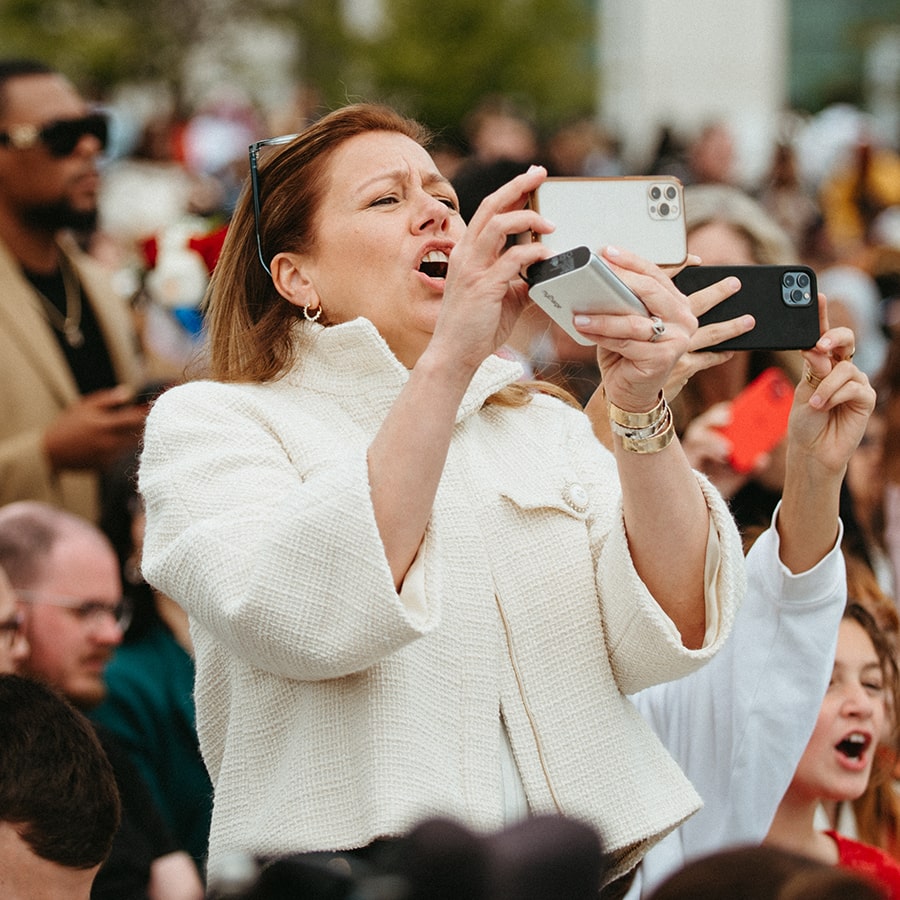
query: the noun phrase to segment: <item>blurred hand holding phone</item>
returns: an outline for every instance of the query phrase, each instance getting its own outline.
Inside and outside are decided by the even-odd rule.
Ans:
[[[730,408],[731,418],[727,425],[720,426],[716,429],[731,442],[729,463],[736,472],[744,474],[752,472],[761,456],[768,453],[778,445],[787,433],[789,418],[794,396],[794,385],[785,373],[777,367],[771,367],[765,370],[744,388],[732,402]]]

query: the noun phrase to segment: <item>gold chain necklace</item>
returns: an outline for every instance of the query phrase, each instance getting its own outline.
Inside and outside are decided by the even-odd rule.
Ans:
[[[82,307],[81,287],[76,274],[65,257],[60,255],[60,268],[65,292],[66,306],[65,316],[46,295],[36,288],[36,292],[43,302],[47,318],[51,325],[62,334],[68,345],[73,349],[77,349],[84,345],[85,338],[81,329]]]

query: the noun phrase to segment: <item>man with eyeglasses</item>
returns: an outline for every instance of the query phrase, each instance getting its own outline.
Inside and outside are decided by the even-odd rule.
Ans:
[[[123,596],[118,560],[110,542],[100,529],[85,519],[51,505],[34,501],[21,501],[0,507],[0,561],[24,613],[24,630],[31,649],[18,666],[19,673],[50,685],[84,712],[99,704],[105,694],[104,672],[130,620],[130,606]],[[136,768],[109,732],[97,730],[115,772],[123,803],[122,823],[110,855],[94,882],[93,900],[201,900],[203,893],[202,883],[192,858],[177,848]]]
[[[126,303],[113,291],[103,269],[80,249],[75,235],[90,233],[96,224],[99,183],[98,162],[108,139],[106,116],[91,109],[67,79],[37,60],[0,60],[0,385],[0,504],[28,498],[51,502],[96,522],[99,511],[99,474],[108,463],[137,446],[147,408],[131,401],[144,378],[133,321]]]

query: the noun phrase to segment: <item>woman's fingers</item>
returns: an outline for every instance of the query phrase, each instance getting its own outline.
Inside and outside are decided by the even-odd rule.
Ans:
[[[690,307],[695,316],[699,317],[713,308],[721,302],[737,293],[741,287],[741,281],[736,276],[729,276],[706,287],[686,295]]]
[[[679,273],[685,268],[702,264],[702,260],[699,256],[692,254],[688,254],[683,263],[674,266],[670,265],[663,265],[659,267],[668,277],[672,278]]]
[[[851,328],[839,326],[825,331],[820,337],[812,351],[808,351],[803,354],[809,359],[818,353],[835,362],[852,359],[855,352],[855,336]]]
[[[499,214],[517,210],[522,211],[526,210],[531,192],[547,178],[547,170],[541,166],[532,166],[525,172],[515,177],[484,198],[469,221],[468,230],[478,233]],[[535,220],[548,221],[535,212],[528,210]]]
[[[824,400],[825,393],[818,391],[819,385],[840,368],[842,362],[850,362],[855,352],[855,336],[852,330],[846,327],[836,327],[827,330],[819,339],[812,349],[800,352],[806,363],[804,370],[804,382],[818,395],[817,402]],[[842,375],[847,378],[854,372],[858,372],[855,366],[850,365],[842,369]],[[836,381],[832,379],[832,384],[836,386]]]
[[[676,363],[667,381],[664,391],[667,400],[672,401],[679,393],[696,372],[716,366],[732,358],[734,351],[695,351],[683,354]]]
[[[689,346],[689,350],[696,351],[711,347],[750,331],[755,327],[756,323],[752,315],[746,314],[726,321],[707,324],[699,327],[692,337]],[[716,363],[712,361],[700,368],[706,368]]]

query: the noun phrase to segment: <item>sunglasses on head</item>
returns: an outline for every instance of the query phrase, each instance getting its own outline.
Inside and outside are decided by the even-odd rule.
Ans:
[[[51,122],[39,128],[34,125],[23,125],[11,126],[6,132],[0,132],[0,146],[8,146],[18,149],[28,149],[39,143],[43,144],[52,156],[62,158],[72,154],[82,138],[86,135],[93,135],[99,142],[103,150],[107,147],[109,129],[107,116],[102,113],[92,113],[80,118],[62,119]]]
[[[300,135],[295,133],[270,138],[250,144],[248,148],[249,153],[250,173],[256,240],[259,259],[265,271],[270,275],[272,274],[269,266],[266,262],[265,255],[263,251],[260,227],[261,204],[259,183],[258,162],[260,152],[266,148],[287,144]]]

